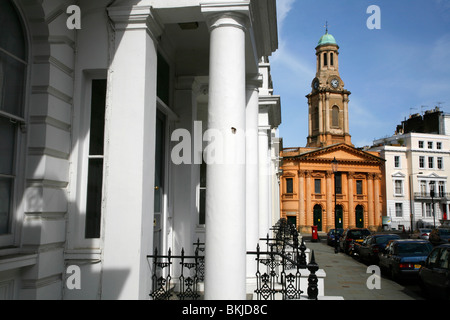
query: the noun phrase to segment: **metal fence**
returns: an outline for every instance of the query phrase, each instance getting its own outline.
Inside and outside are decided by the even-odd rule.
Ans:
[[[318,295],[318,279],[315,273],[319,269],[314,257],[314,252],[312,252],[310,263],[306,262],[306,247],[303,241],[299,242],[299,236],[298,232],[292,224],[288,224],[285,219],[280,219],[272,229],[274,233],[274,238],[267,237],[259,240],[265,240],[266,244],[266,251],[261,251],[259,244],[254,252],[247,252],[247,254],[256,256],[257,269],[256,276],[257,285],[255,292],[257,300],[274,300],[279,298],[282,300],[289,300],[300,299],[300,296],[304,293],[301,289],[301,281],[307,280],[301,276],[302,270],[309,270],[307,295],[308,299],[317,299]]]
[[[303,241],[299,242],[299,234],[293,225],[287,223],[286,219],[281,219],[272,229],[275,238],[263,238],[266,244],[266,250],[262,252],[258,243],[256,251],[247,251],[247,255],[255,256],[256,268],[256,288],[254,292],[257,300],[273,300],[277,299],[286,300],[298,299],[304,293],[301,289],[301,282],[307,280],[300,274],[305,270],[309,271],[307,291],[307,299],[318,299],[318,279],[315,273],[319,269],[312,251],[310,262],[307,264],[306,247]],[[202,296],[201,285],[204,280],[204,244],[198,240],[195,244],[195,255],[185,255],[183,248],[180,255],[172,255],[170,248],[167,255],[160,255],[156,249],[153,255],[148,255],[147,258],[152,260],[152,290],[149,296],[154,300],[170,300],[174,299],[187,300],[199,300]],[[175,274],[179,275],[174,280],[171,276]]]

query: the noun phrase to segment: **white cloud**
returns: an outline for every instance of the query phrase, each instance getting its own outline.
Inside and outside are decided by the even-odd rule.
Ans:
[[[281,32],[282,26],[285,19],[292,8],[296,0],[277,0],[277,12],[278,26],[281,34]]]

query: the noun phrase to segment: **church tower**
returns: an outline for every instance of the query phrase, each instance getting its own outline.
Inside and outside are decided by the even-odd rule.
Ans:
[[[316,76],[313,80],[311,85],[312,91],[307,96],[309,108],[309,134],[307,140],[307,147],[325,147],[334,144],[341,143],[345,143],[352,146],[351,137],[349,133],[348,106],[350,92],[344,89],[344,83],[340,77],[339,72],[339,48],[334,37],[328,33],[328,27],[324,36],[322,36],[316,48],[317,64],[317,69]]]

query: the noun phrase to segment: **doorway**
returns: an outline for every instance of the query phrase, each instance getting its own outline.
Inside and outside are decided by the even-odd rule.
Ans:
[[[362,206],[361,205],[357,205],[359,206],[356,206],[355,211],[356,227],[359,228],[363,228],[364,226],[364,210]]]
[[[290,225],[292,224],[293,225],[296,227],[297,227],[296,222],[297,218],[296,220],[296,216],[287,216],[287,224]]]
[[[343,228],[343,209],[341,205],[337,205],[335,209],[335,217],[336,221],[335,222],[335,226],[338,228]]]
[[[164,220],[163,217],[164,206],[165,174],[165,144],[166,116],[158,109],[156,119],[156,127],[155,134],[156,138],[155,143],[155,161],[154,194],[154,242],[153,247],[157,248],[158,252],[162,252],[162,232]]]
[[[316,204],[313,209],[313,225],[316,226],[318,231],[322,231],[322,208],[320,205]]]

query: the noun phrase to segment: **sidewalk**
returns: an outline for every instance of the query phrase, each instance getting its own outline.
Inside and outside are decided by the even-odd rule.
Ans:
[[[324,285],[325,296],[340,296],[347,300],[417,300],[421,298],[409,292],[401,285],[383,276],[381,278],[381,289],[368,289],[367,282],[372,273],[367,273],[368,266],[343,253],[334,254],[334,248],[326,244],[326,238],[322,237],[320,242],[311,242],[309,237],[304,237],[305,244],[312,252],[314,249],[315,259],[320,268],[324,270],[326,274]]]

